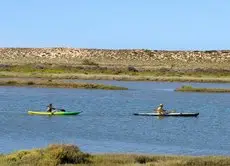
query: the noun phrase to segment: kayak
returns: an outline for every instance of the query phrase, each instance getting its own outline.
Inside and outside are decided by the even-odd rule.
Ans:
[[[33,115],[77,115],[81,113],[82,112],[64,112],[60,111],[54,112],[50,112],[38,111],[34,111],[30,110],[29,112],[28,110],[28,114]]]
[[[155,113],[135,113],[132,115],[146,116],[179,116],[188,117],[195,116],[195,117],[199,115],[199,113],[168,113],[161,115],[163,114]]]

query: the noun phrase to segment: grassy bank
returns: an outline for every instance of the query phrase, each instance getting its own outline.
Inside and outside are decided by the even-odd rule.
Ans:
[[[24,150],[18,151],[10,154],[0,155],[0,165],[3,166],[23,166],[21,165],[42,166],[44,165],[49,166],[63,165],[67,166],[79,165],[104,166],[137,166],[141,165],[156,166],[205,166],[203,165],[212,166],[225,166],[230,165],[230,157],[225,157],[211,156],[203,157],[181,156],[164,156],[148,155],[126,154],[90,154],[82,152],[77,146],[71,145],[50,145],[47,147],[42,149]]]
[[[131,66],[125,67],[116,67],[112,66],[108,67],[102,67],[92,62],[87,62],[88,65],[73,66],[59,65],[36,64],[18,65],[0,65],[0,77],[14,77],[43,78],[47,78],[58,79],[56,78],[65,79],[80,79],[103,80],[119,80],[142,81],[159,81],[182,82],[219,82],[226,83],[230,82],[230,72],[227,70],[213,70],[209,69],[191,70],[177,70],[168,68],[154,69],[143,69],[136,67]]]
[[[127,88],[123,87],[115,86],[111,85],[107,85],[91,83],[76,83],[66,82],[58,80],[54,80],[48,79],[50,80],[36,79],[28,79],[30,80],[22,79],[11,79],[13,80],[7,79],[1,79],[0,82],[0,86],[24,86],[35,87],[39,87],[58,88],[75,88],[90,89],[94,89],[113,90],[127,90]]]
[[[214,93],[230,93],[230,89],[216,88],[198,88],[190,86],[183,86],[181,87],[176,89],[175,91],[186,92],[199,92]]]

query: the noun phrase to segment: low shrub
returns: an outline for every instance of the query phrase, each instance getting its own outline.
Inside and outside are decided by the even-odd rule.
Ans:
[[[29,165],[38,166],[43,165],[50,166],[54,166],[62,164],[87,164],[91,163],[90,155],[86,153],[81,152],[79,148],[77,146],[73,145],[57,145],[53,144],[55,145],[51,145],[44,149],[39,149],[24,151],[20,151],[10,154],[7,155],[0,158],[0,162],[4,165]]]
[[[7,81],[6,84],[10,85],[14,85],[18,83],[17,81]]]
[[[154,162],[158,160],[156,158],[151,156],[146,156],[142,155],[140,156],[136,156],[135,158],[135,162],[142,164],[145,164],[149,162]]]
[[[138,70],[133,66],[128,66],[128,71],[134,72],[138,72]]]
[[[26,85],[32,85],[36,84],[32,81],[30,81],[26,83],[28,84]]]
[[[88,59],[84,59],[82,62],[83,65],[90,65],[95,66],[99,66],[99,64],[98,64],[93,61]]]

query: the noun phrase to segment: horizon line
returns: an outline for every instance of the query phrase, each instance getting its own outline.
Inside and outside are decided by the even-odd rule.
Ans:
[[[143,48],[99,48],[87,47],[89,48],[85,47],[71,47],[55,46],[53,47],[0,47],[0,49],[55,49],[59,48],[66,49],[73,49],[96,50],[115,50],[113,51],[120,50],[136,50],[153,51],[167,51],[174,52],[178,51],[183,52],[189,51],[196,52],[196,51],[201,52],[209,51],[216,52],[221,51],[219,52],[224,51],[230,51],[230,49],[159,49]]]

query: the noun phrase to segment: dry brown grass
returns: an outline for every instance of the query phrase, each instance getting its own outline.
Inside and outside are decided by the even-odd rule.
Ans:
[[[53,144],[55,145],[51,145],[46,148],[42,149],[27,150],[17,151],[17,152],[6,155],[2,155],[0,158],[0,165],[17,166],[55,166],[65,164],[73,164],[90,163],[90,155],[86,153],[81,152],[79,148],[77,146],[71,145],[57,145]]]

